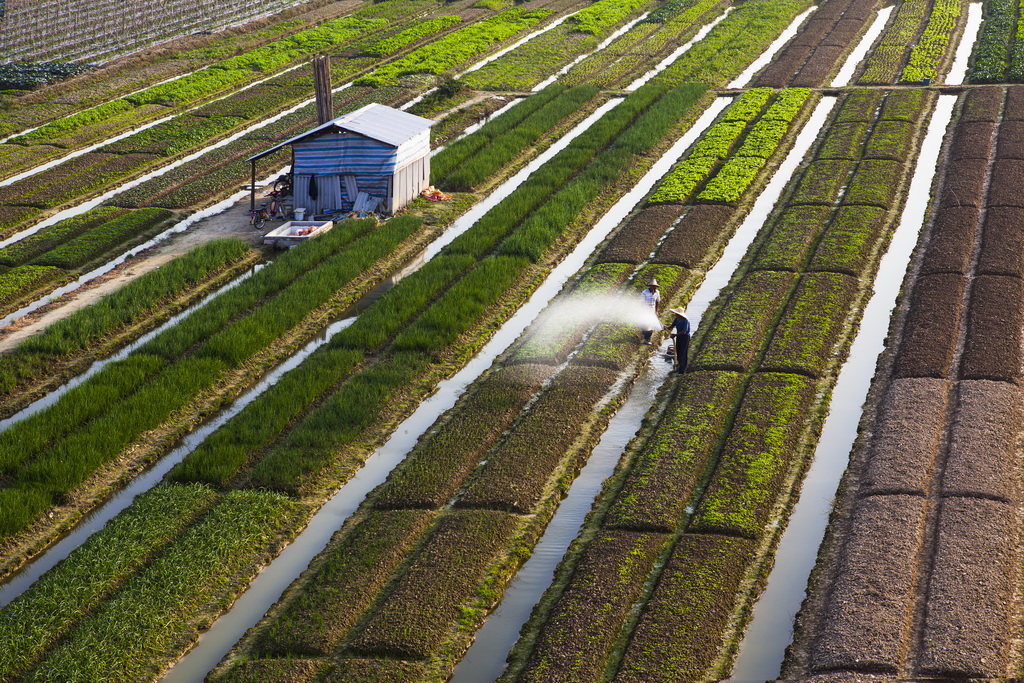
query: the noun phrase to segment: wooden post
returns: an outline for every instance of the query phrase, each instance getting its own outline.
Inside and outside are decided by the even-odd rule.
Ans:
[[[314,58],[313,63],[314,84],[318,121],[319,126],[334,119],[330,67],[330,56],[325,55]]]

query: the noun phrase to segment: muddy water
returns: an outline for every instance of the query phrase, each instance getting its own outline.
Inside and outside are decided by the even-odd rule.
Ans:
[[[541,90],[557,80],[561,76],[565,74],[575,66],[591,55],[604,49],[616,39],[628,32],[631,28],[645,19],[649,13],[644,13],[643,15],[631,21],[610,35],[596,47],[591,51],[580,56],[551,76],[533,87],[532,90],[536,92]]]
[[[672,366],[662,360],[667,343],[654,356],[630,392],[622,409],[614,416],[594,453],[571,487],[538,544],[535,552],[513,580],[500,605],[484,624],[466,655],[454,671],[453,683],[473,683],[495,680],[504,671],[506,655],[517,640],[520,630],[551,581],[556,566],[575,537],[603,482],[612,472],[626,445],[639,428],[644,415],[653,403],[655,393]],[[791,151],[754,205],[749,215],[727,244],[720,259],[708,273],[687,306],[687,316],[696,329],[709,304],[728,282],[740,259],[746,252],[789,178],[812,143],[834,103],[834,99],[826,99],[817,107]],[[720,99],[724,106],[729,100]]]
[[[771,43],[762,55],[757,59],[732,82],[726,87],[733,88],[740,88],[747,87],[752,79],[764,68],[768,65],[775,56],[796,34],[803,21],[818,7],[812,7],[796,17],[775,41]]]
[[[88,539],[94,533],[104,527],[107,522],[124,509],[139,495],[156,486],[168,471],[196,448],[203,440],[263,393],[278,382],[283,375],[297,366],[335,334],[352,324],[356,318],[350,317],[334,323],[325,329],[320,335],[283,363],[270,372],[254,386],[242,395],[227,409],[186,436],[180,445],[100,506],[88,514],[69,532],[42,554],[29,563],[0,586],[0,607],[4,606],[26,590],[36,579]]]
[[[958,85],[963,84],[966,78],[969,60],[978,37],[983,15],[983,4],[979,2],[973,2],[968,5],[967,22],[949,72],[945,79],[945,83]]]
[[[884,350],[889,323],[910,258],[922,227],[944,133],[950,121],[956,96],[941,96],[928,128],[905,208],[888,250],[881,261],[872,296],[864,312],[864,322],[852,345],[849,358],[841,370],[833,395],[831,408],[798,501],[779,545],[765,591],[754,609],[753,619],[741,643],[731,681],[761,681],[778,677],[786,646],[792,638],[793,619],[806,594],[806,584],[826,528],[834,497],[856,435],[862,407],[873,376],[878,355]]]
[[[438,417],[453,406],[468,385],[493,363],[494,359],[512,344],[537,317],[611,231],[669,169],[699,134],[691,131],[678,141],[654,166],[633,190],[626,194],[594,226],[569,256],[558,265],[524,305],[502,326],[482,351],[451,379],[439,383],[437,390],[399,427],[389,441],[368,458],[363,468],[329,500],[313,518],[309,525],[281,555],[262,572],[229,612],[222,616],[200,640],[198,645],[167,674],[165,681],[198,681],[218,663],[249,627],[256,623],[287,587],[325,546],[334,532],[356,509],[368,493],[382,482]],[[584,122],[577,129],[589,127],[590,123]],[[712,115],[704,125],[711,125]]]
[[[715,26],[726,18],[735,8],[729,6],[724,12],[699,30],[692,38],[674,51],[670,55],[660,62],[651,70],[628,85],[625,89],[628,93],[637,89],[646,83],[657,74],[664,70],[678,59],[684,54],[694,45],[704,38]]]
[[[883,31],[895,6],[888,6],[878,11],[874,21],[844,64],[831,84],[832,88],[851,84],[857,68],[865,58],[869,51]]]

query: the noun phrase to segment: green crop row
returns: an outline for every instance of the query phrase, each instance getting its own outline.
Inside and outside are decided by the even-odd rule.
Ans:
[[[722,115],[721,120],[748,123],[759,117],[774,94],[773,88],[760,87],[762,88],[752,88],[744,92]]]
[[[660,57],[666,56],[695,31],[695,23],[717,5],[717,0],[699,0],[698,2],[666,3],[653,10],[646,20],[635,25],[604,49],[589,56],[559,80],[569,85],[588,83],[604,88],[624,87],[629,81],[644,73]]]
[[[63,636],[69,632],[104,599],[119,589],[127,578],[142,568],[150,557],[165,547],[213,503],[214,493],[201,487],[160,487],[138,497],[125,512],[117,516],[74,551],[58,569],[48,572],[0,612],[0,638],[6,646],[0,650],[0,678],[10,680],[34,664]]]
[[[242,55],[231,57],[212,66],[175,80],[148,88],[141,91],[50,123],[11,140],[15,142],[42,142],[67,135],[98,123],[106,123],[113,115],[129,123],[134,109],[150,104],[181,106],[215,94],[228,88],[256,78],[259,72],[278,69],[296,60],[342,44],[367,33],[387,26],[387,20],[349,17],[334,20]]]
[[[491,129],[486,125],[477,132],[458,141],[446,148],[432,159],[432,183],[448,189],[471,189],[492,176],[495,172],[528,149],[555,125],[569,115],[577,111],[597,94],[597,89],[591,86],[580,86],[566,90],[563,86],[552,85],[492,122],[501,124]],[[519,111],[535,98],[542,98],[533,112]],[[514,127],[505,118],[513,113],[520,116]]]
[[[458,15],[445,15],[424,21],[391,37],[379,41],[364,50],[363,54],[379,57],[387,56],[422,38],[442,31],[463,21]]]
[[[139,132],[103,147],[101,151],[123,154],[141,152],[166,157],[176,156],[207,140],[220,136],[242,125],[246,121],[237,117],[199,117],[183,115]]]
[[[241,286],[233,288],[200,310],[190,315],[177,325],[154,338],[141,347],[140,352],[162,357],[170,361],[180,357],[197,344],[219,332],[232,321],[243,316],[259,302],[276,295],[305,274],[313,271],[327,261],[337,258],[340,252],[351,248],[350,243],[370,231],[373,225],[373,220],[346,221],[321,237],[304,244],[302,249],[292,249],[275,259],[272,267],[265,268],[256,273]]]
[[[24,265],[0,273],[0,305],[8,306],[22,300],[32,292],[63,277],[65,273],[61,269],[50,266]]]
[[[695,369],[746,371],[751,371],[756,358],[760,356],[792,287],[793,275],[787,272],[764,271],[751,273],[742,279],[731,293],[703,338],[692,364]]]
[[[706,131],[697,142],[691,151],[660,183],[649,201],[653,203],[686,201],[695,190],[704,182],[721,160],[727,157],[731,149],[752,120],[760,114],[772,93],[771,88],[758,88],[747,91],[723,113],[721,120]]]
[[[99,207],[47,227],[0,250],[0,264],[10,266],[21,265],[29,262],[35,257],[59,245],[64,241],[96,226],[105,221],[116,217],[125,211],[113,207]]]
[[[738,149],[730,157],[730,150],[752,121],[760,115],[773,92],[770,88],[756,88],[748,91],[726,110],[721,121],[706,132],[694,147],[693,151],[664,179],[650,199],[650,202],[686,201],[700,185],[707,181],[707,187],[697,196],[700,200],[727,203],[737,201],[755,179],[788,132],[790,123],[800,111],[809,96],[808,89],[789,89],[781,92],[776,101],[749,130]],[[711,175],[719,160],[728,157],[726,162],[715,174]]]
[[[758,0],[744,3],[722,21],[702,40],[688,51],[663,72],[663,77],[671,82],[696,81],[704,83],[710,87],[721,87],[739,75],[793,20],[808,4],[802,0],[788,0],[772,1]]]
[[[522,681],[599,681],[623,619],[642,592],[650,564],[655,561],[665,542],[664,536],[616,531],[602,531],[588,546],[574,572],[574,581],[552,609],[544,635],[517,680]]]
[[[136,680],[158,676],[159,668],[153,661],[154,653],[180,652],[194,640],[196,631],[204,622],[208,603],[224,599],[250,578],[273,538],[288,526],[293,515],[294,503],[276,494],[253,491],[240,491],[227,494],[195,524],[180,534],[166,550],[156,557],[68,635],[29,676],[38,680],[71,680],[77,678],[96,680]]]
[[[646,683],[650,681],[696,682],[705,678],[720,655],[722,636],[734,614],[735,599],[748,568],[756,556],[754,544],[747,539],[701,534],[685,534],[673,550],[659,581],[635,629],[634,635],[623,656],[617,679],[625,683]],[[709,677],[725,677],[725,672],[716,672]]]
[[[55,208],[71,200],[101,189],[112,182],[126,178],[153,163],[155,157],[149,154],[114,154],[99,152],[92,152],[78,157],[51,169],[0,188],[0,201],[5,203],[32,206],[45,209]]]
[[[708,181],[705,187],[697,196],[698,200],[726,203],[736,203],[754,181],[764,166],[776,151],[789,131],[792,120],[797,115],[810,94],[809,90],[800,88],[784,90],[778,99],[752,127],[737,150]]]
[[[596,407],[618,378],[620,372],[606,368],[572,365],[559,373],[508,435],[486,455],[486,463],[456,502],[458,507],[499,509],[524,514],[531,514],[540,502],[552,476],[566,458],[582,427],[592,419]]]
[[[33,262],[43,265],[51,265],[67,269],[79,268],[110,252],[115,247],[121,246],[131,240],[139,241],[151,235],[169,220],[173,216],[172,212],[157,208],[149,208],[129,211],[92,228],[35,258]]]
[[[471,397],[442,424],[416,445],[400,466],[374,494],[374,505],[379,509],[412,508],[436,509],[449,501],[480,461],[482,456],[510,426],[554,370],[552,366],[522,365],[497,368],[477,386]]]
[[[860,293],[861,280],[844,274],[824,272],[805,274],[795,289],[776,327],[760,364],[760,370],[796,373],[820,379],[832,364],[833,354],[846,326],[846,319],[838,317],[837,311],[846,312],[851,310]]]
[[[464,76],[459,80],[471,88],[502,91],[527,89],[542,81],[578,55],[593,51],[597,47],[599,37],[607,33],[644,3],[639,0],[599,0],[570,17],[566,22],[525,43],[506,55]],[[579,81],[570,85],[581,85]]]
[[[1018,20],[1016,29],[1016,33],[1010,53],[1009,64],[1009,68],[1007,72],[1007,80],[1017,83],[1024,82],[1024,18],[1024,7],[1018,6]]]
[[[892,22],[881,38],[877,46],[868,59],[863,73],[859,79],[857,84],[887,84],[894,83],[902,70],[913,42],[917,39],[929,14],[929,0],[908,0],[900,5]]]
[[[473,58],[496,44],[524,31],[551,14],[551,10],[539,10],[527,11],[517,8],[502,13],[492,18],[458,30],[416,50],[406,56],[378,68],[369,74],[356,80],[357,85],[381,86],[393,84],[400,76],[421,73],[439,75]]]
[[[400,510],[373,513],[353,526],[338,543],[333,545],[317,567],[306,591],[301,594],[260,633],[254,649],[260,656],[331,655],[340,640],[383,587],[405,556],[423,536],[434,515],[421,511]]]
[[[755,373],[746,389],[731,431],[724,445],[715,471],[696,508],[688,529],[695,532],[734,535],[754,539],[761,538],[766,531],[766,524],[787,472],[801,457],[797,446],[807,418],[807,412],[817,390],[816,382],[808,377],[778,373]]]
[[[383,601],[372,610],[369,618],[354,637],[351,648],[356,655],[371,655],[378,654],[417,659],[432,655],[448,633],[457,626],[461,610],[456,606],[472,607],[474,594],[488,567],[493,564],[518,530],[521,523],[518,517],[505,512],[482,511],[460,511],[442,516],[424,544],[412,559],[412,563]]]
[[[938,68],[948,49],[951,35],[957,27],[962,10],[961,0],[936,0],[932,7],[928,22],[920,37],[913,47],[899,81],[906,83],[929,81],[935,77]]]
[[[284,257],[143,346],[125,361],[110,365],[94,377],[63,395],[54,406],[18,423],[0,436],[0,462],[3,470],[14,476],[14,485],[1,493],[12,524],[2,530],[9,535],[48,505],[47,499],[71,490],[143,432],[157,426],[221,378],[223,373],[268,345],[287,323],[295,324],[303,315],[329,298],[383,252],[387,252],[417,226],[415,221],[395,219],[388,226],[341,250],[366,226],[355,224],[352,230],[339,229],[334,241],[322,237],[320,248],[299,250],[294,258]],[[194,356],[180,360],[161,373],[156,372],[163,360],[150,354],[159,349],[172,361],[187,351],[197,341],[202,342]],[[231,325],[224,325],[274,291],[282,292]],[[320,260],[323,265],[306,273],[306,269]]]
[[[78,311],[52,324],[41,334],[30,338],[20,344],[10,353],[0,358],[0,390],[7,395],[17,386],[52,373],[54,365],[64,362],[71,356],[94,350],[112,335],[156,318],[168,302],[189,292],[218,272],[246,257],[251,251],[242,241],[224,239],[209,242],[143,275],[92,305]]]
[[[663,23],[670,20],[681,12],[690,8],[694,5],[694,0],[669,0],[651,11],[644,21],[647,23]]]
[[[600,41],[596,36],[574,30],[572,24],[566,22],[533,38],[496,60],[492,61],[459,78],[459,82],[474,90],[511,91],[521,91],[528,90],[547,78],[561,67],[571,61],[574,56],[594,49]]]
[[[599,0],[572,15],[567,21],[575,26],[575,30],[595,35],[599,35],[609,28],[616,25],[644,4],[644,0]]]
[[[989,83],[1000,82],[1006,77],[1011,46],[1019,42],[1014,37],[1018,29],[1018,6],[1016,0],[990,0],[984,4],[984,20],[974,53],[974,58],[970,76],[972,83]]]

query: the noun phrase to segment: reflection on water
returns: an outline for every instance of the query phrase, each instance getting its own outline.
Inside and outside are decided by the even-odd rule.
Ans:
[[[863,320],[871,322],[861,326],[834,389],[831,404],[812,463],[803,483],[800,496],[778,548],[765,591],[755,607],[752,621],[742,642],[731,681],[768,680],[778,676],[786,648],[792,637],[794,617],[806,594],[805,588],[826,528],[836,490],[847,463],[878,356],[883,349],[891,315],[928,206],[929,191],[935,171],[945,129],[951,118],[956,96],[941,96],[927,132],[904,210],[887,252],[881,260],[872,296],[864,312]]]
[[[555,568],[578,531],[604,480],[610,476],[630,439],[635,435],[660,386],[671,368],[671,364],[660,361],[667,346],[667,341],[648,365],[630,392],[624,405],[612,418],[605,433],[578,477],[573,483],[530,558],[514,578],[497,609],[488,617],[466,655],[456,668],[452,683],[472,683],[495,680],[505,668],[505,661],[531,611],[551,582]],[[821,101],[779,170],[756,201],[750,213],[728,243],[721,256],[692,297],[687,308],[687,315],[696,330],[708,306],[728,282],[740,259],[747,250],[795,168],[815,138],[822,123],[834,104],[834,98]],[[706,129],[729,100],[719,99],[720,107],[691,129],[694,139]],[[629,316],[629,305],[614,316]]]

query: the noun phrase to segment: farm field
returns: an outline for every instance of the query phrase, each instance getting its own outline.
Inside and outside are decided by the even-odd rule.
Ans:
[[[423,681],[705,681],[730,679],[737,661],[752,680],[1024,676],[1020,639],[1021,384],[1024,319],[1024,86],[1020,82],[1020,11],[1013,3],[986,2],[977,33],[961,0],[745,0],[459,0],[285,1],[254,14],[240,2],[192,3],[189,19],[166,24],[185,9],[136,1],[152,25],[129,44],[113,7],[102,2],[65,12],[93,41],[55,40],[40,26],[51,4],[6,0],[0,14],[11,59],[80,64],[29,73],[35,90],[0,90],[0,543],[0,680]],[[393,216],[354,216],[286,252],[271,250],[247,221],[249,173],[266,192],[294,158],[285,148],[250,165],[249,158],[317,125],[310,58],[329,54],[334,116],[383,103],[433,120],[429,181],[451,197],[440,202],[417,198]],[[841,453],[832,487],[817,504],[824,531],[787,526],[824,446]],[[783,580],[797,595],[767,648],[749,640],[778,609],[765,587]],[[673,372],[667,326],[681,306],[693,325],[686,372]],[[639,291],[658,282],[660,319],[648,345]],[[903,282],[892,310],[867,317],[883,275]],[[859,433],[837,438],[825,425],[837,407],[857,409]],[[780,579],[795,532],[818,561]],[[841,406],[849,373],[866,377],[864,406]],[[529,586],[517,580],[538,559],[551,567]],[[918,245],[888,259],[896,234]],[[864,338],[883,349],[868,358],[853,352]],[[600,460],[601,477],[581,476]]]

